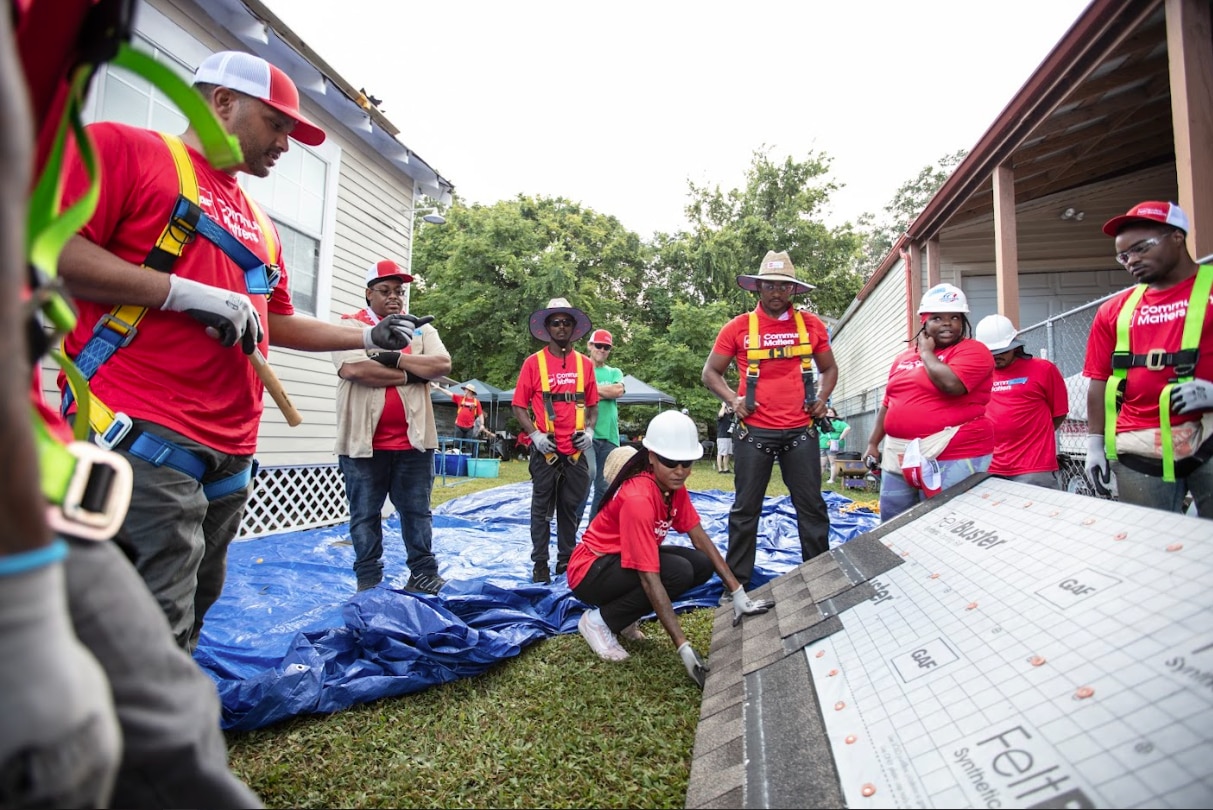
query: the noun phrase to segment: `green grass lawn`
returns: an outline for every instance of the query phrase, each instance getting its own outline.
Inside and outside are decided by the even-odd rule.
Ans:
[[[655,623],[642,623],[649,640],[628,645],[633,657],[619,664],[599,660],[577,634],[548,638],[480,675],[398,698],[384,699],[331,715],[295,718],[259,731],[228,734],[232,769],[272,807],[681,807],[684,803],[700,698],[663,630]],[[502,462],[498,479],[438,478],[434,484],[433,505],[486,488],[530,480],[525,461]],[[697,649],[707,653],[714,610],[701,608],[680,616],[685,632]],[[693,489],[733,490],[733,476],[716,473],[711,458],[698,463],[688,485]],[[848,490],[845,494],[859,502],[875,503],[876,493]],[[776,471],[767,493],[788,494]]]

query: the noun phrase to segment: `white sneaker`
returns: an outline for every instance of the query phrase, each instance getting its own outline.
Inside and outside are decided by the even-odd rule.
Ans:
[[[637,621],[629,625],[622,630],[619,635],[630,641],[637,642],[645,641],[647,637],[640,629]]]
[[[619,643],[615,636],[604,622],[598,609],[584,612],[578,623],[579,632],[598,656],[609,661],[620,661],[625,660],[630,656]]]

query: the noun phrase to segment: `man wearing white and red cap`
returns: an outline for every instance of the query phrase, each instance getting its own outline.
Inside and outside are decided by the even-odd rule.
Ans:
[[[264,178],[294,139],[313,146],[324,141],[324,133],[300,112],[297,87],[281,70],[246,52],[220,52],[206,58],[195,72],[195,85],[224,129],[239,143],[243,161],[234,167],[216,168],[204,156],[200,135],[191,127],[180,139],[113,122],[87,127],[103,175],[95,214],[62,252],[58,270],[81,310],[78,325],[64,340],[65,349],[89,379],[95,398],[89,420],[98,442],[127,456],[134,470],[134,490],[128,515],[116,539],[159,601],[180,646],[193,650],[206,612],[222,591],[227,547],[238,529],[249,492],[264,390],[251,361],[274,345],[309,351],[379,347],[400,350],[410,342],[414,325],[394,314],[358,331],[294,313],[276,227],[237,183],[240,172]],[[64,199],[70,205],[90,189],[89,171],[74,150],[64,166]],[[62,374],[59,383],[69,415],[76,405]]]
[[[411,343],[399,351],[353,349],[332,354],[338,373],[335,450],[345,482],[350,512],[350,537],[356,555],[353,566],[359,591],[375,588],[383,579],[383,504],[388,498],[398,513],[410,576],[403,589],[435,596],[444,583],[432,550],[432,518],[430,503],[434,472],[434,451],[439,444],[428,380],[446,375],[451,369],[451,358],[429,315],[421,318],[404,314],[407,286],[414,278],[387,258],[373,264],[365,271],[367,308],[342,316],[345,324],[374,326],[391,315],[406,317],[416,328]]]
[[[1186,495],[1190,492],[1200,517],[1213,519],[1213,424],[1213,266],[1196,264],[1185,245],[1189,224],[1186,214],[1173,202],[1147,201],[1108,221],[1102,230],[1115,239],[1116,260],[1132,275],[1137,284],[1101,305],[1092,322],[1083,375],[1089,378],[1087,472],[1098,494],[1110,494],[1111,472],[1115,472],[1119,499],[1128,503],[1182,512]]]
[[[619,444],[618,408],[616,400],[626,393],[623,372],[618,368],[607,365],[607,361],[613,348],[613,337],[607,329],[596,329],[590,335],[587,342],[590,357],[593,363],[599,396],[598,417],[595,425],[593,445],[587,455],[590,460],[590,468],[594,476],[589,519],[592,520],[599,510],[602,499],[609,484],[604,475],[604,469],[607,457]]]

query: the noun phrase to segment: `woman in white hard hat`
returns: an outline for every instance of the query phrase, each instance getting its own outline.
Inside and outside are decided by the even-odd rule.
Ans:
[[[871,464],[878,462],[882,468],[880,506],[882,522],[888,521],[920,502],[974,473],[988,470],[994,447],[993,425],[985,413],[992,389],[994,362],[984,344],[970,338],[969,308],[964,292],[952,284],[939,284],[925,292],[918,311],[923,325],[908,349],[896,358],[889,373],[884,399],[878,412],[865,454]]]
[[[774,602],[750,600],[703,528],[685,487],[693,464],[704,452],[693,420],[673,410],[658,414],[648,425],[643,442],[644,449],[625,461],[608,487],[600,509],[573,552],[567,571],[567,581],[576,598],[596,608],[583,614],[577,627],[596,654],[606,660],[619,661],[628,657],[615,634],[631,640],[644,639],[636,624],[641,617],[653,611],[671,639],[690,677],[702,688],[708,667],[686,639],[672,606],[672,599],[707,581],[715,570],[733,596],[734,618],[767,612]],[[694,548],[662,543],[670,530],[687,534]],[[623,458],[624,447],[610,454]]]

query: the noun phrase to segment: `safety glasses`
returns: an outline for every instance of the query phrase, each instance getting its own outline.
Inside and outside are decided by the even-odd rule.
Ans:
[[[608,352],[611,351],[612,347],[610,344],[594,343],[590,344],[593,348]]]
[[[1164,237],[1159,236],[1140,241],[1127,249],[1116,254],[1114,259],[1123,266],[1128,264],[1131,258],[1144,254],[1155,247],[1162,242]]]
[[[692,469],[694,462],[693,460],[672,460],[653,453],[660,464],[669,469],[680,467],[684,469]]]

